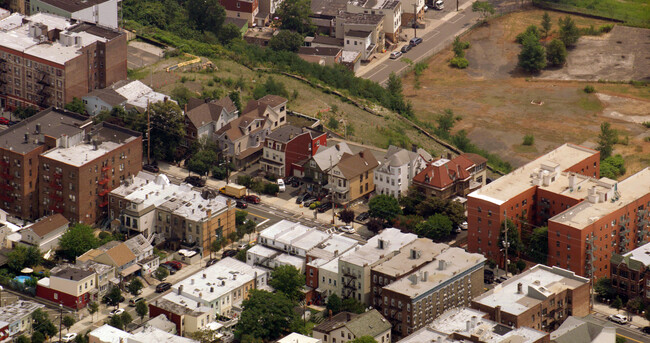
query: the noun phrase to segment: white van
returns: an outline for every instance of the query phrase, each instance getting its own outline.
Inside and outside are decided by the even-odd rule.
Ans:
[[[277,183],[279,187],[279,191],[281,192],[284,192],[286,189],[285,183],[284,183],[283,179],[279,179],[278,178]]]
[[[444,4],[443,0],[436,0],[434,4],[434,8],[437,10],[443,10],[444,8]]]

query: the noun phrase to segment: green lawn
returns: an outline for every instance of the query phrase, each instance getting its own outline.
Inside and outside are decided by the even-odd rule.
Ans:
[[[533,4],[538,4],[544,7],[554,8],[599,16],[613,19],[620,20],[631,26],[650,27],[650,1],[646,0],[553,0],[533,0]]]

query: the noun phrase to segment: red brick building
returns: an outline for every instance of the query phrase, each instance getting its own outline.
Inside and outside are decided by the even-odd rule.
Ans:
[[[486,169],[487,161],[484,157],[474,154],[465,153],[453,158],[441,158],[432,162],[423,170],[413,177],[413,185],[421,192],[427,196],[433,196],[445,199],[450,199],[456,196],[465,197],[471,192],[485,185],[486,181]]]
[[[91,269],[82,268],[74,266],[53,267],[50,278],[44,278],[38,281],[36,292],[36,296],[57,303],[62,304],[68,308],[79,309],[84,308],[90,301],[95,301],[93,294],[97,293],[97,286],[95,282],[96,276],[95,272]]]
[[[623,299],[632,299],[639,298],[646,304],[650,304],[650,243],[646,243],[638,248],[631,251],[625,254],[613,254],[610,260],[610,275],[614,291]],[[649,216],[645,215],[640,221],[647,225]],[[641,210],[646,213],[648,210]]]
[[[293,175],[293,169],[297,166],[299,161],[303,161],[317,153],[319,148],[327,145],[327,136],[325,133],[308,128],[300,128],[290,125],[286,125],[277,129],[267,136],[264,145],[262,158],[260,162],[262,170],[268,173],[282,178]]]
[[[61,107],[75,98],[80,98],[94,89],[103,88],[117,81],[126,79],[127,64],[126,59],[126,35],[116,30],[109,29],[86,23],[71,24],[69,19],[49,14],[39,13],[22,19],[19,24],[12,24],[12,17],[0,21],[1,26],[4,22],[7,29],[0,32],[0,106],[10,111],[18,107],[36,106],[42,108],[52,106]]]

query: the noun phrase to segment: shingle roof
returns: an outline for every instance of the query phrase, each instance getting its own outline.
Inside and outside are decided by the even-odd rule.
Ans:
[[[356,337],[366,336],[376,337],[386,331],[391,329],[391,325],[375,308],[369,311],[359,315],[351,320],[345,325],[352,333]]]
[[[314,327],[313,330],[319,332],[328,333],[341,327],[345,325],[349,321],[359,315],[349,312],[341,312],[324,321],[320,324]]]
[[[108,104],[112,106],[117,106],[122,104],[126,102],[128,99],[118,93],[114,89],[108,88],[102,89],[96,89],[92,91],[83,97],[90,97],[94,96],[102,100]]]
[[[255,120],[258,119],[263,121],[267,121],[268,119],[263,117],[257,116],[257,113],[248,113],[239,117],[228,123],[222,127],[217,131],[217,135],[222,136],[220,135],[226,134],[228,139],[232,141],[236,140],[244,135],[242,129],[246,127]],[[252,130],[251,129],[251,134],[265,128],[264,122],[261,126]]]
[[[322,171],[329,170],[330,164],[335,165],[339,162],[340,159],[343,154],[352,154],[352,152],[348,145],[344,141],[326,149],[321,149],[312,157],[321,170]]]
[[[341,172],[346,179],[351,179],[365,172],[376,168],[379,164],[375,157],[369,149],[366,149],[354,155],[348,154],[347,153],[342,156],[339,162],[336,166]]]
[[[125,243],[122,243],[106,251],[106,254],[115,262],[116,266],[122,266],[126,264],[131,261],[135,260],[136,258],[135,254],[131,251]]]
[[[43,237],[55,230],[61,227],[69,224],[69,221],[61,214],[58,213],[47,217],[35,223],[30,227],[33,232],[40,237]]]
[[[460,165],[462,164],[467,164],[468,160],[464,158],[460,159],[461,163],[459,163],[458,157],[452,160],[440,159],[430,164],[412,179],[414,182],[432,186],[441,189],[448,187],[458,180],[465,180],[471,176],[467,170]]]
[[[287,143],[297,136],[304,132],[301,128],[291,125],[285,125],[273,131],[267,138],[278,142]]]

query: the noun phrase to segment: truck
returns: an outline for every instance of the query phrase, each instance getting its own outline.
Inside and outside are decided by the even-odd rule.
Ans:
[[[220,193],[234,198],[239,199],[243,198],[246,194],[247,190],[245,186],[234,184],[227,184],[226,186],[221,188],[219,191]]]

